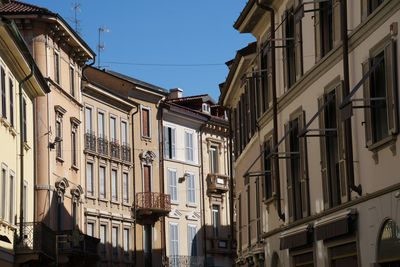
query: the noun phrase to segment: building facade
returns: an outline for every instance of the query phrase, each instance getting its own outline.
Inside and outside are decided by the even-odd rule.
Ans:
[[[33,114],[34,98],[43,96],[50,91],[33,58],[28,48],[24,42],[15,24],[9,20],[3,20],[0,26],[0,44],[2,48],[0,54],[1,106],[0,143],[4,151],[0,154],[1,172],[1,180],[0,219],[1,223],[0,238],[0,266],[12,266],[16,263],[14,255],[14,248],[21,245],[21,226],[23,222],[32,222],[34,217],[34,178],[33,174],[34,168],[34,123]]]
[[[226,119],[224,110],[219,106],[207,95],[183,97],[181,88],[170,89],[169,97],[162,103],[164,172],[165,190],[171,195],[171,211],[166,219],[166,230],[168,243],[166,245],[168,259],[170,266],[187,266],[195,264],[201,266],[231,266],[232,260],[231,208],[231,195],[233,186],[230,182],[228,159],[229,155],[228,136],[228,123]]]
[[[229,62],[230,72],[221,91],[220,102],[230,110],[230,114],[235,156],[234,164],[236,184],[235,208],[237,219],[236,235],[237,241],[237,266],[399,266],[399,204],[400,186],[396,167],[399,160],[397,150],[399,91],[398,77],[399,47],[397,43],[400,6],[399,1],[318,1],[310,2],[290,1],[249,1],[233,26],[241,33],[251,33],[257,41],[238,52],[234,60]]]

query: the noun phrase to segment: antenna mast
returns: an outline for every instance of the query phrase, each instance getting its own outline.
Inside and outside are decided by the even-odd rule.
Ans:
[[[75,32],[80,35],[82,35],[81,31],[80,30],[80,20],[78,18],[78,12],[81,12],[80,7],[82,4],[76,1],[74,1],[73,6],[74,14],[74,18],[72,19],[70,19],[73,23],[75,26]]]
[[[105,26],[103,25],[98,28],[98,67],[100,70],[101,66],[100,56],[102,50],[103,52],[105,49],[105,45],[101,43],[101,33],[104,32],[110,32],[110,30],[105,28]]]

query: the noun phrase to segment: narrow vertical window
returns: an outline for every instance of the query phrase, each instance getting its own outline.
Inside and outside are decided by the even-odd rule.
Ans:
[[[271,151],[271,140],[269,140],[264,143],[264,165],[265,185],[265,199],[268,199],[272,197],[273,190],[272,175],[272,162],[271,157],[267,158]]]
[[[195,225],[188,225],[188,236],[189,254],[187,255],[192,256],[197,256],[197,226]]]
[[[171,266],[179,266],[178,259],[179,251],[179,247],[178,228],[178,224],[176,223],[170,223],[169,227],[170,241],[170,250]]]
[[[116,142],[116,118],[112,117],[110,117],[110,137],[111,142]]]
[[[9,92],[10,108],[10,123],[13,128],[14,126],[14,98],[13,85],[13,81],[10,77],[9,82]]]
[[[211,166],[210,167],[211,173],[217,174],[219,173],[218,168],[218,148],[215,146],[211,146],[210,149],[210,162]]]
[[[55,82],[58,84],[60,84],[60,56],[59,54],[55,52],[54,55],[54,74]]]
[[[150,138],[151,131],[150,118],[150,110],[148,109],[142,108],[142,136],[145,137]]]
[[[112,255],[113,259],[117,259],[118,257],[118,227],[112,227]]]
[[[93,196],[93,164],[88,162],[86,167],[87,169],[87,175],[86,173],[87,179],[87,195],[92,196]]]
[[[100,225],[100,253],[102,258],[104,259],[106,255],[106,251],[107,233],[107,229],[106,225]]]
[[[75,229],[77,227],[78,219],[77,214],[78,216],[77,211],[77,203],[74,201],[72,204],[72,229]]]
[[[98,136],[101,138],[105,138],[105,134],[104,121],[104,114],[100,112],[98,114]]]
[[[10,195],[9,198],[9,220],[10,224],[15,224],[15,208],[14,191],[15,191],[14,184],[14,174],[10,173],[9,188]]]
[[[26,107],[26,101],[24,97],[23,100],[23,108],[22,106],[23,110],[23,136],[24,142],[27,142],[27,124]]]
[[[77,138],[76,132],[77,130],[75,124],[72,128],[71,143],[72,149],[71,154],[72,152],[72,164],[73,166],[77,166],[77,142],[76,138]]]
[[[123,234],[124,243],[123,244],[124,253],[126,258],[129,256],[129,247],[130,243],[129,240],[130,238],[129,229],[126,229],[125,227]]]
[[[104,166],[100,166],[99,172],[99,176],[100,182],[99,180],[100,188],[100,198],[103,198],[103,200],[106,196],[106,168]]]
[[[75,72],[73,67],[71,65],[70,67],[70,91],[72,96],[74,97],[75,95]]]
[[[171,201],[176,202],[178,201],[177,190],[177,183],[176,170],[168,169],[168,195],[169,193],[171,197]]]
[[[122,123],[121,121],[121,137],[122,145],[127,145],[127,123],[123,121]]]
[[[128,185],[129,187],[128,178],[128,173],[123,173],[123,199],[124,203],[128,203],[129,199],[129,189]]]
[[[193,134],[189,132],[185,132],[185,144],[186,160],[192,162],[194,160],[193,153]]]
[[[175,146],[175,129],[170,127],[164,126],[164,154],[166,158],[171,159],[175,159],[176,155]]]
[[[56,123],[56,139],[61,140],[62,128],[61,124],[61,120],[57,120]],[[62,157],[62,149],[61,142],[62,141],[56,143],[57,148],[56,146],[57,157],[60,158]]]
[[[26,211],[27,211],[27,207],[28,195],[28,188],[27,190],[28,184],[26,180],[24,180],[23,193],[23,210]],[[25,211],[24,216],[24,221],[26,221],[27,216]]]
[[[7,118],[6,105],[6,77],[5,71],[3,67],[1,67],[1,89],[2,101],[1,99],[2,105],[2,116],[3,118]]]
[[[118,193],[117,182],[117,172],[116,170],[112,170],[112,199],[113,201],[117,201],[118,199],[118,195],[117,191]]]
[[[187,177],[187,200],[189,204],[196,204],[195,187],[195,178],[194,174],[189,174]]]
[[[219,205],[214,205],[212,206],[212,210],[213,228],[213,233],[214,237],[219,237],[220,229],[220,209]]]
[[[86,112],[84,113],[86,113],[85,117],[86,121],[85,126],[86,133],[91,134],[92,134],[92,109],[88,107],[86,107]]]
[[[94,223],[89,222],[87,225],[87,235],[94,237]]]
[[[4,220],[6,220],[7,199],[7,171],[3,166],[2,171],[1,190],[2,188],[1,196],[2,200],[1,213],[1,218]]]

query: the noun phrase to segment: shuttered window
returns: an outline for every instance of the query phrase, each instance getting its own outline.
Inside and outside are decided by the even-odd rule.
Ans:
[[[369,71],[370,67],[376,63],[383,57],[383,60],[365,81],[363,85],[364,92],[365,106],[370,107],[364,109],[365,115],[365,126],[366,144],[368,148],[373,149],[390,138],[398,133],[398,108],[396,87],[397,81],[397,76],[395,72],[396,63],[394,54],[395,50],[395,41],[389,40],[381,51],[371,58],[363,63],[363,71],[364,75]]]
[[[178,256],[179,254],[179,247],[178,228],[178,224],[176,223],[170,223],[169,225],[170,243],[170,256]]]
[[[116,170],[112,170],[111,172],[112,186],[112,199],[113,201],[117,201],[118,199],[118,190],[117,185],[118,187],[117,176],[117,172]]]
[[[288,196],[289,218],[290,222],[309,216],[309,192],[307,158],[306,138],[298,138],[299,129],[303,129],[305,124],[305,116],[303,111],[302,111],[288,123],[285,124],[285,132],[289,131],[289,129],[293,129],[285,140],[285,148],[286,152],[290,152],[286,161],[287,173],[287,190]]]
[[[196,204],[196,198],[195,179],[195,175],[190,173],[187,178],[187,200],[189,204]]]
[[[87,223],[87,235],[94,237],[94,223]]]
[[[1,186],[1,197],[2,201],[1,210],[1,218],[4,220],[6,220],[7,204],[7,169],[3,167],[2,169]]]
[[[298,267],[313,267],[314,265],[313,251],[309,252],[293,256],[293,266]]]
[[[150,138],[151,133],[150,116],[150,110],[142,107],[142,136],[145,137]]]
[[[190,225],[189,223],[188,228],[188,245],[189,250],[188,255],[191,256],[197,256],[197,226],[195,225]]]
[[[7,111],[6,104],[6,77],[5,71],[3,67],[1,67],[1,94],[2,100],[1,98],[2,108],[2,116],[3,118],[7,118],[7,114],[6,109]]]
[[[187,132],[185,132],[185,148],[186,160],[192,162],[193,162],[194,158],[193,147],[193,133]]]
[[[270,153],[272,149],[272,141],[273,140],[269,139],[264,143],[264,160],[263,164],[264,170],[264,176],[262,177],[265,177],[264,182],[264,198],[267,199],[271,198],[273,195],[274,190],[273,186],[272,175],[272,168],[273,164],[272,157],[267,158],[267,157]]]
[[[87,179],[87,195],[92,196],[93,196],[94,193],[93,188],[93,164],[88,162],[86,167],[87,175],[86,173]]]
[[[124,238],[123,243],[124,241],[123,245],[124,253],[127,254],[128,254],[129,250],[130,242],[130,236],[129,231],[130,233],[129,229],[125,228],[123,231],[123,240]]]
[[[22,120],[23,118],[23,136],[24,142],[27,142],[27,122],[26,105],[27,105],[26,102],[25,98],[23,98],[22,103],[23,101],[22,105],[23,116]]]
[[[55,52],[54,55],[54,81],[58,84],[60,84],[60,57],[59,53]]]
[[[9,90],[10,112],[10,123],[13,128],[14,124],[14,94],[13,81],[10,77],[9,82]]]
[[[169,159],[175,159],[176,157],[176,148],[175,144],[176,140],[175,132],[175,128],[164,126],[164,156]]]
[[[176,202],[178,201],[177,184],[177,179],[176,170],[170,169],[168,169],[168,194],[170,195],[171,199],[171,201]]]

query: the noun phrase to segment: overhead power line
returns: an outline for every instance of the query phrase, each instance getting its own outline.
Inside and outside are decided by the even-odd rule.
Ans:
[[[112,64],[128,65],[147,66],[158,66],[177,67],[193,67],[212,66],[219,66],[226,65],[223,63],[206,63],[186,64],[177,64],[157,63],[145,63],[127,62],[107,61],[103,63]]]

